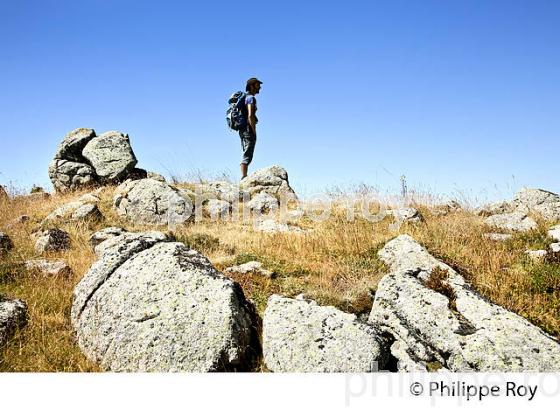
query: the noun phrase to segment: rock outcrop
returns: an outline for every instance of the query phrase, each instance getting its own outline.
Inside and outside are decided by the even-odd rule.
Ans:
[[[82,154],[89,164],[91,164],[101,181],[119,181],[126,177],[129,172],[132,171],[137,163],[137,160],[132,149],[128,135],[117,131],[109,131],[98,136],[90,140],[84,148]]]
[[[403,207],[405,208],[400,208],[389,210],[385,213],[394,217],[396,221],[401,222],[407,222],[416,223],[424,221],[424,219],[420,212],[416,208],[410,207]]]
[[[548,236],[552,238],[554,240],[560,242],[560,225],[555,225],[548,230]]]
[[[92,234],[89,241],[91,246],[95,249],[99,245],[103,242],[107,240],[121,235],[127,232],[125,229],[118,227],[108,227],[96,232]]]
[[[548,253],[546,250],[529,250],[525,251],[525,253],[530,259],[534,261],[539,262],[545,259]]]
[[[269,299],[263,320],[263,352],[266,367],[275,372],[371,372],[384,368],[387,355],[383,348],[386,342],[379,332],[371,325],[358,321],[355,315],[342,312],[332,306],[319,306],[315,303],[272,295]]]
[[[537,224],[534,220],[525,213],[521,212],[511,212],[513,213],[508,213],[492,215],[485,219],[485,224],[488,226],[500,229],[517,232],[526,232],[536,228]]]
[[[264,219],[257,221],[254,225],[254,230],[267,233],[302,233],[303,231],[301,228],[281,222],[278,222],[273,219]]]
[[[540,189],[530,188],[524,188],[517,193],[512,201],[505,201],[488,204],[477,209],[477,214],[481,216],[488,216],[500,214],[522,213],[527,214],[533,213],[538,215],[546,220],[555,221],[560,221],[560,195]]]
[[[59,145],[55,154],[54,158],[77,162],[83,162],[84,158],[82,152],[85,147],[92,139],[96,137],[95,131],[93,129],[85,128],[78,128],[68,133],[63,139]]]
[[[513,236],[512,234],[494,233],[487,233],[483,236],[493,241],[500,242],[504,242],[511,239]]]
[[[113,201],[117,214],[133,222],[141,224],[161,225],[170,224],[179,224],[185,222],[194,216],[194,207],[188,195],[176,188],[170,186],[165,183],[152,179],[142,179],[140,180],[129,180],[118,186],[114,195]]]
[[[560,344],[550,336],[523,318],[484,299],[468,286],[460,275],[451,268],[432,256],[408,235],[401,235],[388,243],[379,253],[379,257],[389,266],[391,272],[382,278],[379,282],[369,320],[372,324],[393,335],[395,341],[391,347],[391,351],[398,361],[398,370],[424,370],[431,365],[452,371],[484,371],[488,372],[507,371],[560,371]]]
[[[0,346],[4,345],[18,328],[24,327],[27,322],[27,306],[23,301],[16,299],[13,300],[7,299],[0,295]]]
[[[243,264],[229,267],[225,269],[226,273],[251,274],[255,274],[263,276],[268,278],[272,278],[276,275],[274,272],[267,270],[262,267],[262,263],[257,261],[250,261]]]
[[[265,192],[259,192],[253,196],[251,200],[246,204],[252,212],[253,211],[256,215],[260,215],[266,213],[270,211],[274,211],[278,210],[279,206],[278,200],[273,196]]]
[[[252,195],[261,192],[265,192],[269,194],[279,196],[284,195],[291,196],[295,196],[295,193],[289,184],[287,171],[283,168],[277,165],[276,165],[261,169],[260,169],[243,179],[240,183],[240,188],[248,191]]]
[[[60,229],[49,229],[42,231],[35,234],[35,251],[40,254],[50,251],[60,251],[68,249],[70,246],[70,237],[68,233]]]
[[[137,161],[131,146],[128,135],[117,131],[111,131],[98,136],[93,129],[85,128],[78,128],[67,134],[59,145],[52,161],[49,166],[49,176],[56,191],[61,192],[98,184],[119,182],[132,175]]]
[[[248,199],[250,194],[242,189],[238,185],[225,181],[213,181],[198,185],[198,188],[202,194],[208,194],[210,197],[207,199],[217,199],[225,201],[232,203],[243,200],[246,196]]]
[[[68,277],[73,274],[72,270],[68,264],[65,261],[59,260],[33,259],[35,260],[29,260],[25,262],[25,267],[29,272],[38,274],[45,277],[60,276]]]
[[[513,201],[513,204],[518,211],[533,212],[539,214],[543,219],[555,221],[560,220],[560,195],[547,191],[539,189],[525,188],[517,193]]]
[[[109,371],[154,371],[163,372],[182,371],[199,372],[249,369],[260,349],[255,332],[255,318],[252,305],[246,300],[240,287],[217,271],[205,257],[177,242],[170,242],[161,232],[147,233],[127,233],[104,241],[100,259],[94,263],[75,289],[71,317],[80,347],[88,357]]]
[[[94,221],[102,219],[103,217],[97,205],[100,199],[96,194],[88,193],[74,201],[69,202],[60,206],[53,211],[45,218],[44,223],[46,223],[60,220],[73,221]]]
[[[214,199],[210,199],[204,206],[205,210],[209,215],[212,220],[223,219],[228,216],[231,208],[230,202],[224,200]]]
[[[55,190],[59,192],[63,192],[81,187],[93,185],[98,181],[94,169],[87,164],[78,162],[71,161],[64,159],[54,159],[49,166],[48,173]]]

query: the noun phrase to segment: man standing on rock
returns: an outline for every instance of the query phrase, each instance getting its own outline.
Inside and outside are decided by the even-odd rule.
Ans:
[[[241,171],[241,179],[244,179],[247,175],[249,165],[252,161],[257,137],[256,126],[258,120],[256,116],[257,106],[255,95],[259,93],[262,82],[254,77],[247,80],[246,87],[245,108],[245,113],[247,120],[247,126],[243,129],[239,131],[243,153],[242,161],[240,165]]]

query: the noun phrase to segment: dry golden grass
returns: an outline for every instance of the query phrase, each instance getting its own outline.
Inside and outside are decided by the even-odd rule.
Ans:
[[[371,303],[371,293],[387,270],[377,257],[377,252],[386,242],[400,233],[408,233],[425,246],[430,252],[455,268],[485,297],[523,316],[553,335],[560,336],[560,290],[555,281],[560,272],[558,262],[530,263],[522,252],[526,249],[545,246],[547,241],[543,233],[548,226],[541,220],[539,230],[531,234],[519,235],[507,243],[495,243],[483,237],[483,233],[489,231],[482,225],[482,218],[463,211],[451,213],[445,216],[432,216],[428,209],[420,207],[426,219],[425,223],[402,226],[399,232],[390,231],[388,218],[377,224],[361,219],[346,221],[346,210],[336,205],[327,221],[316,222],[306,217],[297,224],[311,230],[305,234],[269,234],[254,232],[250,225],[239,222],[214,222],[207,220],[183,226],[173,232],[176,238],[205,254],[218,269],[256,259],[278,275],[273,279],[252,275],[230,274],[241,285],[246,295],[255,301],[259,314],[263,313],[269,295],[276,293],[291,296],[303,293],[323,304],[329,304],[357,314],[368,313]],[[87,360],[76,345],[69,319],[73,288],[94,261],[94,255],[88,242],[91,233],[106,226],[120,226],[132,231],[151,230],[155,227],[136,226],[118,218],[112,209],[113,186],[102,189],[100,207],[105,219],[92,225],[65,224],[64,228],[71,234],[72,243],[71,250],[47,256],[65,259],[75,272],[71,279],[30,276],[20,264],[35,256],[30,235],[48,213],[60,205],[84,194],[80,192],[34,201],[18,198],[8,202],[0,202],[0,229],[14,240],[14,250],[0,262],[0,294],[23,299],[29,305],[30,321],[0,352],[0,371],[100,371],[98,367]],[[24,224],[9,226],[12,220],[25,213],[32,218]]]

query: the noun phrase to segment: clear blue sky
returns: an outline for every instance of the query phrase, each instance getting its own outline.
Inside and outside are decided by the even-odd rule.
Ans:
[[[141,167],[165,174],[214,173],[225,171],[237,178],[240,155],[239,136],[227,130],[224,118],[228,94],[243,88],[246,78],[257,75],[264,83],[259,98],[259,134],[252,170],[277,163],[285,167],[299,192],[312,193],[329,186],[363,182],[390,191],[398,191],[400,174],[406,174],[409,185],[436,193],[495,198],[509,197],[524,184],[560,192],[560,1],[346,1],[305,3],[300,1],[265,2],[101,1],[1,1],[0,6],[0,140],[0,183],[27,186],[36,183],[51,187],[46,170],[60,139],[76,127],[92,127],[99,133],[115,129],[129,134]]]

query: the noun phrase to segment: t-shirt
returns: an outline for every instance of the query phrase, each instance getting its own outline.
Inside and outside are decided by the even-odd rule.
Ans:
[[[247,105],[252,104],[254,109],[254,113],[256,114],[257,108],[257,101],[255,96],[250,94],[247,94],[245,100],[245,104]],[[258,120],[255,114],[256,122],[258,122]]]

